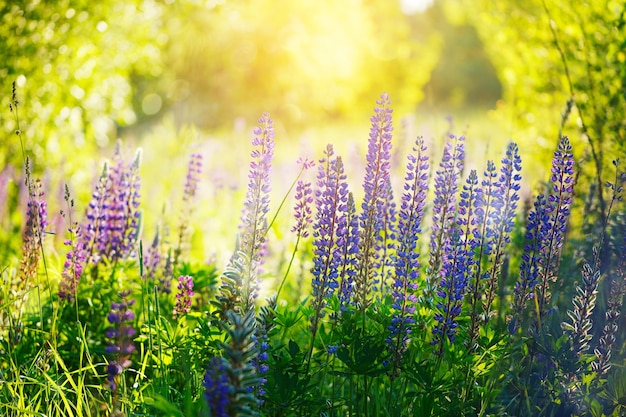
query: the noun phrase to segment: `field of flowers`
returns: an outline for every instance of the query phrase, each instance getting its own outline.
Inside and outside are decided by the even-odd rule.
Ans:
[[[331,144],[313,151],[320,156],[314,160],[302,155],[283,200],[271,202],[275,143],[273,120],[264,112],[254,130],[249,160],[240,164],[248,170],[244,207],[197,205],[197,188],[207,179],[202,152],[189,155],[180,212],[150,228],[142,227],[142,206],[166,204],[144,199],[141,187],[154,178],[141,178],[141,154],[129,154],[120,143],[94,183],[88,207],[75,207],[71,184],[66,186],[62,213],[64,236],[55,236],[47,201],[56,198],[33,173],[39,161],[32,159],[19,127],[19,103],[14,85],[11,110],[19,130],[6,133],[21,144],[23,160],[17,198],[6,215],[23,218],[21,230],[10,231],[22,248],[13,255],[2,255],[0,303],[0,409],[4,416],[617,416],[626,414],[626,347],[623,331],[623,297],[626,290],[626,211],[622,201],[626,173],[616,157],[611,181],[605,184],[609,199],[600,225],[585,221],[594,201],[580,199],[577,167],[569,139],[561,136],[536,196],[522,189],[523,162],[516,143],[508,143],[499,161],[487,161],[481,171],[466,168],[466,138],[449,132],[439,155],[433,152],[422,137],[410,138],[411,151],[399,156],[393,148],[400,139],[393,125],[391,98],[384,93],[375,104],[365,155],[341,157]],[[194,257],[194,222],[208,222],[207,213],[240,212],[239,224],[226,224],[236,245],[226,266]],[[364,178],[348,178],[349,161],[363,160]],[[281,256],[284,274],[278,276],[268,265]]]

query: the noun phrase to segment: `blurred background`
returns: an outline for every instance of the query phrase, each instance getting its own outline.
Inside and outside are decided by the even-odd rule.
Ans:
[[[327,142],[336,144],[340,152],[364,158],[370,115],[380,93],[390,93],[399,140],[408,150],[416,135],[425,135],[436,159],[446,132],[468,135],[469,165],[481,170],[487,158],[499,160],[508,140],[518,141],[524,163],[524,173],[529,186],[544,178],[560,133],[569,134],[589,184],[602,179],[602,166],[610,164],[610,155],[624,152],[626,56],[623,1],[507,0],[121,0],[87,1],[0,0],[0,123],[4,138],[0,147],[0,194],[18,177],[23,163],[20,144],[13,133],[19,126],[35,172],[46,174],[51,191],[70,183],[77,201],[88,201],[94,179],[120,137],[128,149],[143,148],[144,199],[154,205],[148,225],[166,209],[169,193],[182,187],[188,154],[198,151],[205,156],[205,171],[211,188],[204,191],[206,198],[215,198],[220,189],[235,189],[245,184],[251,129],[262,112],[269,111],[277,127],[277,172],[288,172],[300,155],[318,159]],[[17,113],[8,111],[14,81],[19,104]],[[277,191],[285,191],[289,186],[277,184]],[[229,221],[236,223],[237,209]]]

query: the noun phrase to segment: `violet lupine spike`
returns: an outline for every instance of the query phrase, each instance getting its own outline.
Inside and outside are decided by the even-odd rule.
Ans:
[[[176,295],[176,303],[174,307],[173,314],[174,317],[183,317],[191,311],[192,303],[192,298],[195,294],[193,290],[194,286],[193,278],[190,276],[181,276],[177,279],[179,280],[177,287],[178,291]]]
[[[356,207],[353,194],[349,191],[346,209],[345,229],[338,231],[338,237],[342,240],[338,243],[341,249],[341,257],[342,261],[339,270],[339,288],[338,288],[340,304],[340,308],[343,312],[353,297],[354,281],[357,273],[359,242],[359,219],[356,213]]]
[[[129,300],[130,291],[124,291],[119,293],[119,302],[113,302],[111,305],[111,311],[107,317],[107,319],[111,326],[106,332],[108,343],[105,351],[109,358],[107,369],[107,386],[113,393],[115,408],[119,383],[119,379],[124,370],[130,367],[132,363],[130,358],[135,349],[133,342],[133,338],[136,333],[132,325],[135,316],[131,308],[134,304],[135,300]]]
[[[442,277],[437,292],[438,301],[437,306],[439,313],[434,316],[438,323],[433,331],[435,336],[433,343],[436,347],[436,354],[442,354],[446,337],[451,345],[454,341],[458,324],[456,320],[461,313],[462,303],[471,277],[474,276],[476,263],[474,256],[479,242],[474,237],[473,233],[475,218],[474,212],[478,186],[478,177],[476,171],[472,170],[461,192],[457,212],[456,225],[452,232],[452,239],[444,252],[444,261],[441,273]]]
[[[466,345],[471,349],[475,346],[475,341],[478,337],[478,333],[481,322],[486,320],[479,310],[480,301],[485,295],[485,281],[489,276],[489,272],[483,272],[483,265],[494,249],[494,235],[492,218],[495,212],[501,208],[500,197],[500,189],[497,183],[497,170],[493,161],[489,160],[481,183],[481,187],[477,189],[474,204],[474,218],[471,225],[472,239],[476,242],[475,267],[468,286],[468,296],[471,309],[470,316],[469,334]]]
[[[458,137],[450,134],[450,139],[445,145],[440,167],[436,172],[434,188],[435,192],[432,213],[432,231],[430,239],[430,250],[425,295],[430,298],[436,289],[444,260],[446,243],[444,238],[451,235],[455,217],[458,182],[463,170],[465,153],[464,148],[464,136]]]
[[[439,299],[436,305],[438,311],[434,317],[437,323],[432,332],[434,337],[431,343],[435,348],[434,353],[441,356],[444,351],[444,346],[446,339],[452,345],[456,337],[458,324],[457,317],[462,313],[462,305],[468,281],[468,255],[465,243],[460,231],[455,228],[451,237],[445,239],[444,259],[441,273],[442,277],[438,287],[436,295]]]
[[[86,216],[87,222],[84,228],[83,241],[87,263],[92,264],[97,264],[105,250],[106,240],[106,234],[103,230],[106,228],[108,204],[107,197],[110,188],[109,184],[108,165],[105,164],[103,171],[97,183],[87,210]]]
[[[212,417],[228,417],[229,415],[227,411],[230,400],[230,385],[227,373],[227,361],[221,357],[216,356],[212,358],[206,371],[204,378],[203,385],[205,390],[204,395],[209,407],[210,411]]]
[[[296,223],[290,231],[296,233],[299,238],[304,238],[308,237],[309,233],[308,229],[310,224],[312,223],[312,212],[310,207],[313,202],[313,194],[311,181],[298,180],[296,187],[295,197],[296,203],[294,209],[294,216]]]
[[[388,328],[390,334],[386,340],[391,356],[392,369],[390,375],[395,378],[410,339],[411,327],[415,322],[414,316],[417,300],[416,294],[420,270],[418,240],[421,233],[421,224],[423,216],[427,190],[429,165],[426,147],[422,138],[418,138],[413,149],[417,154],[409,154],[405,179],[404,190],[401,200],[398,229],[402,231],[399,235],[395,263],[395,280],[392,293],[393,301],[392,307],[393,313],[391,324]]]
[[[84,248],[82,242],[82,233],[80,227],[77,225],[69,230],[71,237],[63,243],[69,247],[61,276],[62,278],[59,287],[58,295],[60,299],[69,302],[74,301],[77,291],[78,284],[82,275],[85,263],[85,257]]]
[[[540,276],[540,264],[542,243],[546,238],[545,231],[542,226],[547,215],[546,210],[546,200],[544,194],[539,194],[536,199],[533,210],[529,214],[525,237],[526,242],[524,248],[520,269],[519,278],[514,288],[514,298],[512,306],[512,314],[509,320],[509,333],[514,334],[520,326],[520,317],[526,306],[527,301],[536,297],[535,288],[538,284]]]
[[[388,202],[388,182],[390,178],[390,166],[393,128],[389,94],[383,93],[374,110],[375,114],[371,118],[371,125],[368,144],[367,161],[363,186],[364,192],[364,199],[361,206],[360,227],[359,270],[355,282],[354,301],[365,317],[365,311],[372,301],[370,295],[373,286],[377,283],[382,284],[380,275],[381,251],[384,240],[385,215]]]
[[[348,197],[348,189],[347,180],[341,157],[334,157],[333,147],[329,144],[325,152],[326,156],[320,162],[315,191],[316,203],[315,221],[313,225],[313,250],[312,289],[313,293],[312,306],[315,311],[312,320],[311,329],[315,338],[319,319],[328,300],[339,286],[338,279],[343,260],[343,253],[342,248],[346,242],[349,229],[347,221]]]
[[[185,252],[189,245],[190,223],[194,205],[193,202],[196,195],[202,172],[202,155],[198,153],[193,153],[190,157],[187,168],[187,172],[184,186],[183,199],[183,204],[181,212],[180,224],[178,232],[178,245],[175,250],[174,257],[174,264],[178,264],[179,259]]]
[[[248,176],[249,182],[241,218],[241,242],[240,246],[241,250],[246,256],[247,261],[242,298],[244,311],[252,307],[258,291],[258,278],[262,273],[261,267],[264,261],[264,255],[266,242],[267,220],[266,216],[269,210],[270,194],[271,189],[270,176],[275,145],[273,123],[268,113],[264,113],[258,121],[259,126],[254,131],[254,137],[252,141],[254,148],[251,154],[250,170]]]
[[[539,288],[537,292],[540,318],[551,299],[550,282],[555,281],[560,261],[561,250],[565,237],[570,212],[570,208],[573,201],[574,171],[574,159],[571,145],[567,137],[563,136],[554,155],[552,165],[550,182],[551,188],[547,195],[547,202],[545,212],[546,216],[542,220],[542,233],[545,237],[541,246],[541,263]]]
[[[379,282],[377,295],[382,301],[387,294],[389,282],[393,279],[393,272],[395,260],[395,255],[396,241],[398,233],[397,222],[398,221],[396,204],[394,201],[392,184],[389,178],[386,185],[386,202],[382,208],[383,212],[383,219],[382,238],[380,248],[380,256],[381,260],[380,265]]]
[[[19,273],[22,289],[26,289],[33,281],[36,278],[38,265],[41,258],[41,252],[46,228],[48,224],[47,217],[47,202],[43,199],[44,193],[42,189],[41,181],[37,179],[31,186],[26,212],[26,220],[22,238],[23,244],[22,259],[20,263],[20,273]]]
[[[521,168],[521,159],[517,145],[511,141],[507,147],[505,156],[502,160],[502,165],[498,182],[498,190],[495,195],[494,202],[494,210],[491,214],[489,220],[490,224],[487,230],[488,237],[491,241],[491,250],[489,254],[489,261],[490,267],[486,273],[486,294],[483,304],[485,319],[489,320],[492,314],[491,307],[497,292],[498,282],[504,260],[506,247],[510,242],[510,235],[513,229],[519,197],[520,183],[522,178],[520,174]]]

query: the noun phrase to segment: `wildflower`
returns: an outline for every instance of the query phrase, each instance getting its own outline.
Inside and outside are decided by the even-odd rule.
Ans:
[[[344,246],[347,242],[350,229],[347,222],[348,198],[348,186],[341,157],[333,158],[334,152],[332,146],[328,145],[325,153],[327,157],[320,160],[316,192],[316,215],[313,227],[313,256],[312,283],[313,294],[312,305],[315,311],[312,317],[312,331],[315,336],[318,322],[327,301],[339,286],[338,281],[340,270],[343,264]]]
[[[365,317],[365,311],[371,302],[369,295],[374,285],[383,285],[379,269],[382,255],[381,250],[384,243],[385,229],[385,218],[389,200],[388,195],[389,188],[391,151],[392,145],[392,111],[388,94],[384,93],[376,103],[375,113],[372,117],[368,144],[367,161],[363,186],[365,195],[361,206],[362,210],[359,221],[360,228],[359,253],[359,267],[355,282],[355,291],[354,298],[357,305]]]
[[[429,165],[424,141],[419,137],[413,150],[417,155],[409,154],[404,189],[401,201],[398,229],[403,232],[399,235],[395,264],[395,281],[393,285],[392,297],[394,301],[392,306],[393,314],[392,320],[388,329],[390,333],[386,341],[390,350],[394,367],[391,374],[394,376],[406,350],[411,332],[411,325],[416,321],[413,317],[415,310],[417,283],[419,276],[419,254],[418,241],[421,230],[421,222],[423,217],[427,186]]]
[[[66,255],[66,259],[64,263],[64,267],[61,275],[62,279],[60,283],[58,295],[60,299],[71,302],[75,299],[78,283],[81,277],[84,268],[85,258],[84,249],[81,241],[82,235],[80,227],[77,225],[69,230],[71,237],[70,239],[65,240],[64,244],[70,248]]]
[[[135,350],[132,339],[136,332],[132,325],[135,316],[131,308],[134,304],[136,300],[128,300],[131,291],[124,291],[118,294],[120,301],[111,303],[111,311],[107,317],[108,322],[112,325],[106,332],[106,336],[109,341],[105,350],[109,357],[109,362],[107,368],[107,385],[115,395],[118,390],[119,378],[123,371],[131,366],[130,356]]]
[[[20,278],[26,286],[31,284],[37,273],[37,269],[41,256],[41,250],[47,225],[47,203],[43,198],[44,194],[40,180],[36,180],[32,185],[32,190],[29,190],[29,199],[27,204],[26,217],[26,222],[23,234],[23,257],[20,266]]]
[[[452,239],[445,238],[444,259],[441,273],[442,277],[438,288],[437,295],[439,299],[436,306],[439,311],[434,317],[438,323],[433,331],[435,336],[432,343],[437,346],[437,353],[442,355],[444,342],[447,337],[450,344],[454,342],[458,325],[456,319],[461,313],[463,299],[469,284],[470,277],[474,276],[476,262],[473,257],[479,243],[472,231],[475,222],[474,213],[476,202],[478,179],[476,171],[472,170],[460,195],[456,225],[452,232]]]
[[[206,371],[204,378],[203,385],[205,389],[204,396],[209,406],[211,412],[211,416],[216,417],[228,417],[227,408],[229,404],[230,387],[228,377],[226,373],[226,364],[223,358],[217,356],[212,358]]]
[[[173,313],[174,317],[181,317],[185,315],[190,312],[192,304],[192,298],[194,295],[193,287],[194,288],[193,278],[190,276],[181,276],[178,278],[179,282],[177,287],[178,291],[176,295],[176,302]]]
[[[505,248],[510,242],[510,234],[513,229],[517,206],[519,198],[521,162],[517,145],[511,141],[507,147],[506,154],[502,161],[502,166],[498,180],[497,188],[494,194],[493,205],[494,209],[491,213],[488,220],[487,237],[490,242],[489,261],[490,267],[485,274],[486,282],[486,289],[483,304],[484,317],[487,321],[491,315],[491,306],[496,295],[498,282],[505,254]]]
[[[458,180],[461,176],[464,162],[464,136],[458,137],[450,135],[450,140],[445,145],[440,167],[436,172],[434,188],[435,194],[432,211],[432,231],[430,239],[430,252],[427,272],[428,278],[426,283],[425,294],[430,297],[435,290],[445,257],[446,237],[451,236],[456,208],[456,201],[458,189]]]
[[[267,222],[266,216],[269,210],[270,176],[275,142],[273,124],[269,114],[264,113],[258,121],[259,125],[254,131],[254,137],[251,144],[255,147],[251,154],[250,170],[248,175],[249,183],[241,218],[241,241],[240,248],[245,255],[246,269],[243,284],[242,295],[243,311],[251,308],[256,297],[258,276],[262,274],[262,267],[266,242]]]
[[[294,216],[296,223],[291,230],[293,232],[297,234],[298,238],[305,238],[309,236],[308,227],[312,222],[312,212],[310,206],[313,201],[311,182],[302,180],[298,180],[296,187],[296,191],[295,195],[296,203],[294,209]]]
[[[545,238],[545,231],[541,228],[542,224],[542,219],[546,217],[545,211],[546,203],[544,195],[539,194],[536,199],[533,210],[529,214],[525,237],[526,242],[524,248],[521,260],[519,278],[514,287],[514,298],[512,306],[512,315],[509,321],[509,330],[512,335],[519,327],[518,321],[525,307],[528,300],[534,298],[535,294],[534,289],[538,282],[539,276],[539,264],[541,243]]]
[[[197,191],[198,185],[202,171],[202,154],[195,153],[191,155],[188,165],[186,178],[184,186],[183,203],[180,221],[178,240],[178,245],[174,252],[174,264],[177,264],[180,257],[184,252],[189,240],[190,224],[191,215],[193,210],[193,201]]]
[[[118,142],[114,159],[114,163],[110,168],[106,165],[94,192],[87,213],[87,224],[85,228],[84,243],[88,263],[95,264],[102,258],[114,261],[120,260],[135,256],[137,240],[141,218],[141,214],[138,209],[140,204],[140,184],[139,170],[141,153],[138,152],[133,163],[127,167],[123,160],[121,152],[121,143]]]

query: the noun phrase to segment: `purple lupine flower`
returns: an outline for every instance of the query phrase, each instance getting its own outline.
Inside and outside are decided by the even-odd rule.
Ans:
[[[179,282],[177,287],[178,291],[176,295],[176,302],[173,313],[173,317],[182,317],[191,311],[192,303],[192,298],[194,295],[193,287],[194,288],[193,278],[190,276],[181,276],[178,278]]]
[[[228,376],[226,372],[226,361],[222,358],[217,356],[212,358],[206,371],[204,378],[203,385],[205,389],[204,396],[208,404],[212,417],[228,417],[227,408],[229,404],[229,400],[231,388],[229,382]]]
[[[119,141],[114,158],[114,163],[110,168],[106,165],[94,192],[87,213],[87,224],[85,228],[84,243],[88,263],[95,264],[103,257],[113,261],[120,260],[135,256],[141,216],[139,209],[140,201],[140,179],[139,175],[140,153],[138,152],[133,163],[127,167],[123,160],[121,152],[121,145]]]
[[[58,295],[61,300],[71,302],[75,299],[79,281],[82,275],[85,262],[85,257],[84,248],[82,242],[82,234],[80,226],[76,225],[68,230],[70,234],[70,239],[65,240],[64,244],[69,247],[61,276],[62,278],[59,287]]]
[[[426,296],[431,296],[435,290],[445,257],[446,237],[451,237],[456,207],[456,201],[458,189],[458,182],[463,170],[464,162],[464,136],[458,137],[450,135],[450,139],[445,145],[441,162],[439,165],[440,169],[436,171],[434,188],[435,194],[432,211],[432,231],[430,239],[430,247],[429,262],[427,272],[428,274],[425,291]]]
[[[392,111],[388,94],[384,93],[378,101],[372,117],[368,144],[367,161],[363,186],[365,195],[361,206],[362,212],[360,216],[359,269],[355,282],[355,301],[364,315],[366,309],[372,301],[369,296],[373,285],[383,284],[379,269],[384,241],[385,229],[385,218],[388,202],[388,184],[390,177],[391,144],[393,127],[392,122]]]
[[[118,390],[118,384],[119,378],[125,369],[129,368],[132,363],[130,357],[135,349],[132,339],[136,332],[132,325],[135,316],[131,308],[134,304],[136,300],[128,300],[131,291],[124,291],[119,293],[120,302],[113,302],[111,305],[111,311],[107,317],[107,319],[111,326],[106,332],[106,336],[109,341],[105,350],[109,357],[107,369],[107,386],[115,395]]]
[[[262,274],[261,264],[263,264],[266,241],[267,221],[266,216],[269,210],[270,176],[275,145],[273,123],[268,113],[264,113],[258,121],[259,125],[254,131],[254,137],[251,144],[255,147],[251,154],[250,170],[248,175],[249,183],[241,218],[241,237],[240,250],[245,255],[247,264],[242,291],[242,300],[244,311],[251,307],[258,290],[258,276]]]
[[[559,264],[561,251],[564,240],[570,212],[570,208],[573,200],[574,170],[574,160],[571,145],[567,136],[562,136],[557,149],[554,153],[552,165],[550,182],[552,187],[547,194],[547,199],[544,216],[541,227],[542,233],[545,237],[541,242],[541,263],[539,288],[537,292],[539,308],[539,313],[543,314],[545,309],[551,298],[549,283],[555,280]]]
[[[390,178],[388,178],[385,191],[386,203],[383,207],[384,212],[382,216],[383,222],[382,233],[382,237],[379,256],[381,260],[380,265],[378,292],[377,295],[381,300],[385,298],[389,283],[392,283],[395,264],[395,258],[396,242],[398,233],[397,224],[397,207],[394,201],[392,184]]]
[[[189,244],[190,222],[193,209],[193,201],[197,192],[198,186],[202,172],[202,155],[198,153],[193,153],[190,157],[188,165],[186,178],[184,186],[183,199],[183,204],[181,212],[180,224],[178,232],[178,245],[174,252],[174,264],[177,264],[180,257],[184,253],[186,248]]]
[[[546,209],[546,200],[544,194],[539,194],[536,199],[533,210],[529,214],[525,238],[526,242],[524,248],[521,261],[519,278],[514,288],[514,298],[512,308],[512,315],[509,320],[509,332],[512,334],[516,332],[520,325],[518,322],[521,314],[526,306],[527,301],[535,297],[535,293],[534,289],[538,283],[542,242],[546,239],[545,231],[542,226],[547,216]]]
[[[475,220],[474,211],[478,185],[478,179],[476,171],[472,169],[460,195],[460,199],[457,211],[459,215],[456,220],[456,226],[453,231],[452,239],[446,247],[445,256],[441,274],[442,276],[437,293],[438,298],[437,307],[439,311],[434,317],[438,323],[433,331],[434,337],[432,343],[437,347],[435,352],[439,355],[443,354],[444,343],[446,339],[452,344],[454,342],[458,325],[456,318],[461,314],[462,302],[471,277],[474,276],[476,264],[474,256],[479,242],[474,237],[473,229]]]
[[[391,323],[388,329],[390,333],[386,341],[389,347],[393,369],[390,374],[395,377],[409,342],[411,327],[415,322],[414,315],[417,298],[415,293],[418,287],[419,271],[419,253],[418,242],[425,205],[429,165],[426,147],[422,138],[418,138],[413,149],[417,154],[409,154],[405,179],[404,190],[401,200],[398,229],[400,230],[395,261],[395,278],[392,295],[394,301],[392,305],[393,314]]]
[[[348,184],[341,157],[334,157],[333,147],[329,144],[325,152],[326,158],[321,159],[320,163],[315,192],[316,202],[316,214],[313,226],[313,254],[312,287],[313,293],[312,306],[315,311],[312,321],[312,330],[315,335],[318,322],[328,298],[332,296],[339,285],[338,280],[344,260],[344,245],[348,244],[350,227],[347,222],[348,198]]]
[[[23,235],[23,252],[22,259],[20,263],[20,279],[25,287],[31,284],[37,273],[37,270],[41,256],[41,250],[45,234],[45,230],[48,224],[47,219],[47,202],[43,199],[44,193],[41,185],[41,181],[37,179],[34,183],[29,184],[29,197],[26,212],[26,220]],[[29,178],[28,172],[26,177]]]
[[[491,266],[485,274],[487,282],[486,296],[483,303],[483,309],[486,319],[490,319],[491,307],[496,295],[498,282],[504,259],[506,246],[510,243],[510,234],[513,230],[517,207],[519,199],[521,162],[517,145],[511,141],[507,147],[505,156],[502,160],[502,165],[496,191],[493,197],[493,210],[488,219],[487,237],[490,242],[489,262]]]
[[[313,201],[311,182],[302,180],[298,180],[296,187],[295,199],[296,203],[294,209],[294,216],[296,223],[291,230],[291,232],[295,232],[299,238],[305,238],[309,236],[308,228],[312,221],[312,212],[310,206]]]
[[[339,270],[339,281],[338,292],[341,310],[344,311],[352,298],[353,294],[354,284],[357,273],[359,242],[359,219],[356,213],[356,209],[353,194],[349,191],[345,215],[345,220],[341,221],[342,228],[337,230],[337,243],[340,248],[342,261]]]

